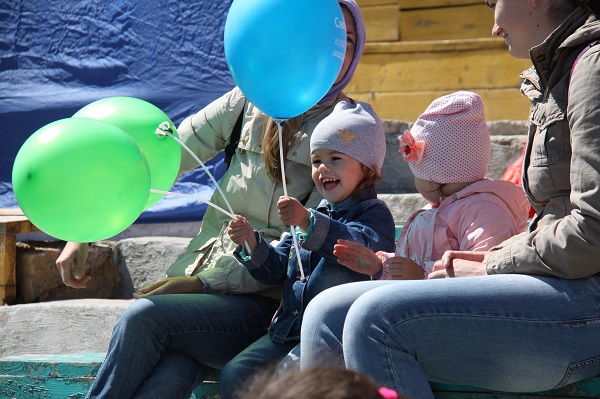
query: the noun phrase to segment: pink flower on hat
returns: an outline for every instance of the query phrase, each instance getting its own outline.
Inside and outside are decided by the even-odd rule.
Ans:
[[[415,162],[415,164],[419,164],[422,160],[425,146],[425,141],[415,141],[409,129],[405,131],[399,138],[400,142],[400,146],[399,151],[403,156],[404,162]]]

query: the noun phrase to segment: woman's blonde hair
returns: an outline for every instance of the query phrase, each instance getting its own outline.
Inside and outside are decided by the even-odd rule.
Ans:
[[[265,129],[263,137],[262,148],[264,162],[267,174],[271,179],[278,182],[282,182],[279,152],[279,145],[278,124],[271,118],[269,118],[265,124]],[[284,160],[286,158],[289,149],[299,131],[301,125],[303,121],[303,114],[294,118],[288,119],[282,129],[283,151]]]

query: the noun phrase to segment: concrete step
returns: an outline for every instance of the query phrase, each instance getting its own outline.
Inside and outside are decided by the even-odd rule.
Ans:
[[[87,352],[106,352],[112,329],[123,310],[132,300],[112,299],[76,299],[6,306],[0,307],[0,357],[25,354],[33,354],[56,355],[82,351]]]

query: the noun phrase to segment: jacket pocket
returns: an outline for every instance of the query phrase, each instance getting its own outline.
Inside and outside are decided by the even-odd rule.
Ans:
[[[600,375],[600,357],[596,357],[594,358],[588,359],[580,362],[572,363],[568,368],[563,379],[555,388],[559,388],[572,383]]]
[[[566,98],[562,98],[557,96],[550,96],[545,103],[537,103],[533,110],[533,114],[530,122],[535,128],[535,134],[533,138],[533,142],[531,162],[532,166],[546,166],[556,164],[566,157],[570,152],[570,132],[566,115],[566,111],[567,103]]]

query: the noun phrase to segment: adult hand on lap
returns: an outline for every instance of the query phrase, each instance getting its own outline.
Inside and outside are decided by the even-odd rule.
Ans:
[[[480,251],[481,252],[463,251],[446,251],[440,260],[435,263],[433,271],[428,275],[428,279],[456,277],[461,277],[480,276],[487,275],[485,264],[490,252]]]

